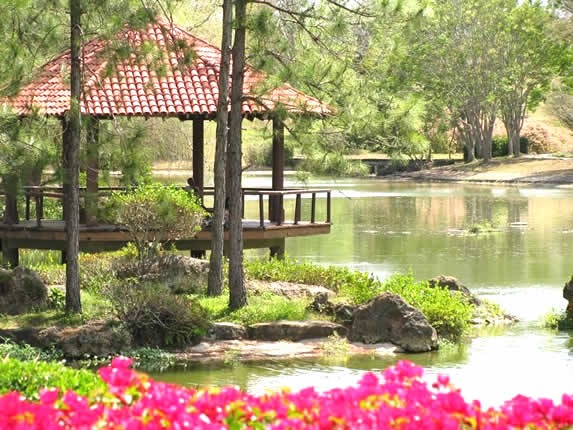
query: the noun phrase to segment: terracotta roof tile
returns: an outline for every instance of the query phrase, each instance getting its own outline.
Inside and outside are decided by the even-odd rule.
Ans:
[[[160,116],[202,115],[216,116],[220,54],[219,49],[193,36],[181,27],[160,18],[142,30],[124,30],[117,35],[116,42],[128,42],[133,52],[127,59],[117,59],[117,67],[107,76],[108,61],[106,56],[110,43],[96,38],[85,44],[83,48],[84,88],[81,109],[83,114],[98,116],[133,115]],[[26,115],[34,108],[45,115],[62,116],[69,110],[69,74],[70,54],[68,50],[43,66],[31,83],[24,87],[16,97],[7,102],[17,114]],[[294,113],[310,113],[324,115],[333,112],[328,106],[286,84],[260,95],[254,90],[268,78],[264,73],[255,71],[247,66],[245,72],[244,93],[247,97],[242,106],[243,115],[261,115],[280,107]],[[138,59],[136,54],[142,43],[152,43],[164,50],[169,47],[175,50],[163,55],[163,63],[147,65],[143,58]],[[190,65],[183,65],[183,53],[176,42],[182,41],[194,51],[195,57]]]

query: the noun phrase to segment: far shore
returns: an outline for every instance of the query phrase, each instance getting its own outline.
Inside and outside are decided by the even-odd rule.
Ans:
[[[573,187],[573,158],[562,158],[545,155],[525,156],[515,158],[505,158],[494,159],[487,163],[480,161],[469,163],[457,163],[450,165],[412,172],[406,172],[380,177],[382,179],[397,179],[436,182],[463,182],[492,184],[499,183],[504,184],[545,185],[569,187]]]

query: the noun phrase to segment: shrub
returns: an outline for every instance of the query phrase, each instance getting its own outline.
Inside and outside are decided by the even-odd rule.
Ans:
[[[152,184],[139,187],[128,192],[120,193],[113,193],[106,204],[106,221],[126,227],[137,249],[139,259],[156,254],[162,242],[183,237],[191,237],[201,229],[201,223],[206,213],[197,198],[180,188],[158,184]]]
[[[67,368],[63,364],[55,362],[31,361],[22,361],[12,358],[7,358],[0,361],[0,393],[6,393],[12,391],[17,391],[29,399],[38,399],[40,389],[51,388],[58,388],[63,391],[72,390],[81,395],[87,395],[95,390],[104,391],[105,386],[102,380],[92,371]]]
[[[107,290],[115,316],[126,326],[136,343],[143,346],[176,347],[197,343],[206,330],[208,324],[205,311],[197,301],[185,295],[175,295],[165,286],[153,283],[138,283],[126,281],[112,286]]]
[[[508,140],[507,136],[497,136],[492,139],[492,156],[495,157],[508,156]],[[526,155],[529,151],[529,139],[524,136],[520,136],[520,152]]]

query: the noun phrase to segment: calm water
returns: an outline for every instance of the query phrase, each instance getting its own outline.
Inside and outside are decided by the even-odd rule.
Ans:
[[[324,264],[346,265],[385,278],[393,273],[411,270],[417,279],[427,279],[440,273],[455,276],[476,293],[501,304],[505,310],[519,317],[522,321],[511,328],[488,330],[464,344],[433,353],[381,359],[362,358],[341,362],[297,362],[285,364],[270,364],[219,369],[198,369],[183,373],[167,373],[158,377],[167,380],[193,384],[238,384],[253,392],[286,386],[296,389],[314,385],[322,389],[351,384],[365,371],[383,369],[399,358],[407,358],[425,367],[430,380],[435,373],[447,373],[469,398],[478,398],[487,404],[496,405],[518,393],[557,398],[564,392],[573,392],[573,335],[544,330],[540,321],[551,309],[563,309],[566,303],[561,297],[562,286],[573,273],[573,189],[462,185],[456,184],[423,184],[386,182],[372,179],[331,182],[313,182],[310,187],[326,187],[334,189],[332,208],[333,229],[330,235],[287,240],[288,256]],[[469,235],[462,232],[473,225],[488,223],[501,230],[496,233]],[[264,178],[250,178],[247,184],[251,186],[264,184]]]

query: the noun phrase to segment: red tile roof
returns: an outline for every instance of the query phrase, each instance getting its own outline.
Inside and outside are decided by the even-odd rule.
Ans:
[[[83,98],[81,108],[83,114],[101,117],[124,116],[146,116],[215,117],[218,97],[218,79],[221,53],[219,49],[195,37],[179,26],[160,18],[142,30],[127,29],[120,32],[113,42],[96,38],[83,45]],[[8,105],[19,115],[29,115],[34,108],[41,114],[62,117],[69,109],[70,97],[69,82],[70,52],[67,51],[44,65],[30,84],[22,88],[18,95],[8,101]],[[280,107],[293,113],[330,114],[331,109],[314,97],[308,96],[286,83],[261,95],[257,91],[267,80],[267,76],[247,66],[245,72],[243,114],[247,116],[261,116]],[[114,47],[128,47],[130,55],[122,58],[109,52]],[[189,52],[189,47],[193,54],[190,62],[185,57]]]

